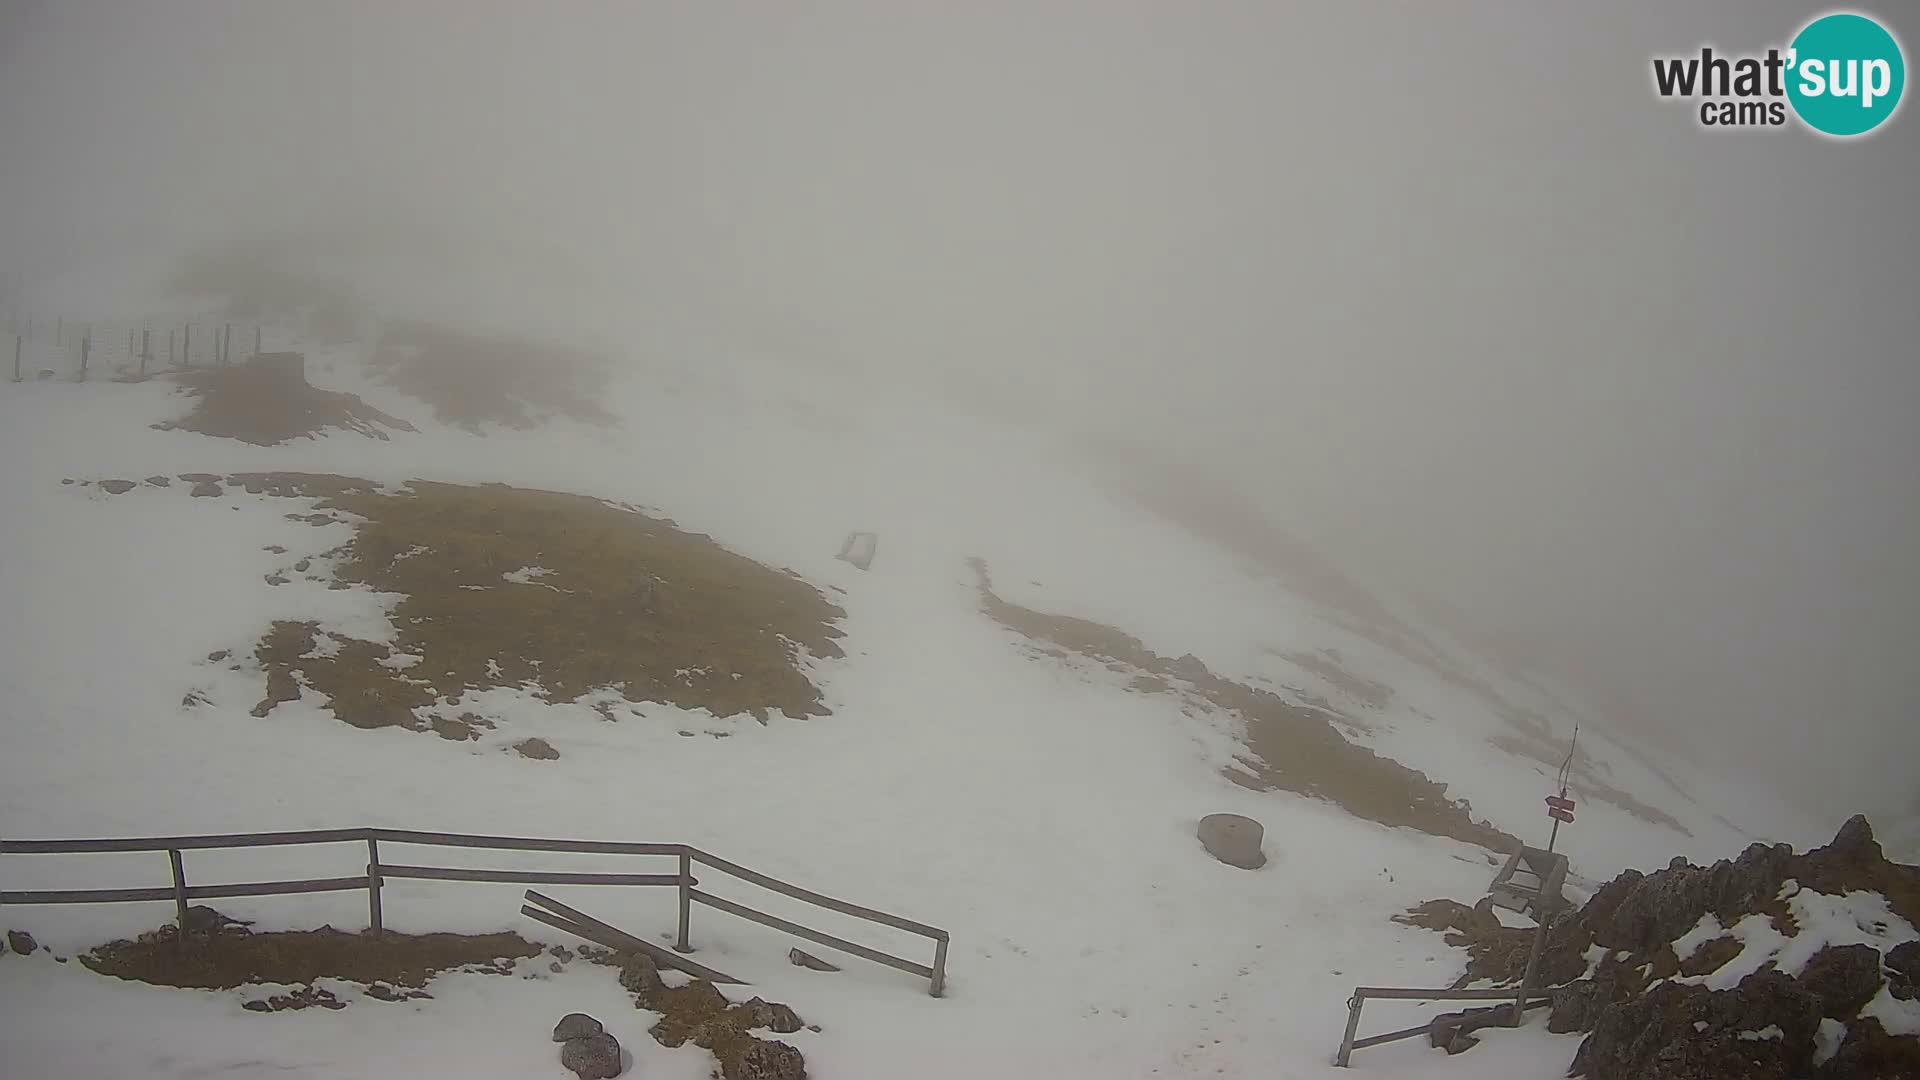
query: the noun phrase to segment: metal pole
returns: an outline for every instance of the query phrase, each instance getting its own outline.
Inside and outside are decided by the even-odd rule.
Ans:
[[[182,361],[182,367],[191,368],[191,324],[189,323],[183,328]]]
[[[690,893],[692,883],[690,851],[683,849],[679,856],[679,885],[678,937],[675,946],[676,950],[683,953],[692,952],[689,939],[690,925],[691,897]]]
[[[179,944],[184,948],[187,940],[188,906],[181,850],[170,848],[168,852],[172,870],[176,909]]]
[[[1538,921],[1520,988],[1514,1003],[1510,1026],[1519,1027],[1523,1022],[1525,1005],[1536,977],[1548,934],[1548,927],[1552,916],[1551,901],[1543,895],[1537,917]]]
[[[141,332],[140,371],[142,375],[146,373],[151,353],[150,330],[143,328]]]
[[[262,350],[262,328],[256,324],[256,329],[253,353],[258,356]]]
[[[177,365],[175,349],[176,345],[176,330],[169,328],[169,344],[168,365],[170,368]]]
[[[1349,1015],[1342,1041],[1334,1060],[1334,1066],[1345,1068],[1350,1066],[1350,1057],[1357,1032],[1365,995],[1357,988],[1348,1001]]]
[[[367,874],[369,881],[369,899],[370,921],[372,933],[377,936],[383,932],[382,897],[383,880],[376,839],[370,836],[367,840],[368,854]]]
[[[227,323],[224,328],[220,350],[222,363],[231,364],[231,355],[230,348],[232,323]]]
[[[90,332],[83,337],[81,344],[80,369],[80,377],[84,381],[87,375],[90,355],[91,341]]]

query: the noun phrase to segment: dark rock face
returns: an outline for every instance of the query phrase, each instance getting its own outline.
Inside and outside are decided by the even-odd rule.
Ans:
[[[1779,972],[1763,971],[1748,977],[1733,991],[1710,991],[1698,986],[1664,983],[1633,1001],[1605,1007],[1574,1059],[1571,1074],[1593,1080],[1718,1080],[1734,1076],[1750,1080],[1791,1080],[1808,1072],[1820,1018],[1818,1001]]]
[[[23,955],[28,955],[37,950],[38,944],[30,934],[24,931],[8,931],[6,935],[7,945],[13,952]]]
[[[575,1039],[586,1038],[603,1033],[604,1028],[600,1021],[586,1014],[580,1013],[571,1013],[562,1018],[555,1026],[552,1037],[553,1042],[566,1042]]]
[[[802,1029],[804,1024],[791,1007],[780,1003],[770,1003],[756,996],[739,1007],[748,1014],[747,1028],[767,1028],[777,1033],[792,1033]]]
[[[1800,985],[1820,1001],[1823,1016],[1841,1020],[1849,1020],[1877,994],[1882,984],[1880,952],[1870,945],[1855,944],[1844,946],[1828,946],[1813,956],[1797,979]]]
[[[1815,1069],[1814,1080],[1920,1080],[1920,1041],[1910,1037],[1898,1038],[1888,1035],[1878,1019],[1872,1017],[1850,1023],[1847,1037],[1833,1058]]]
[[[1890,991],[1895,998],[1901,1000],[1911,1000],[1920,995],[1920,941],[1909,941],[1896,946],[1887,953],[1884,959]]]
[[[561,1064],[583,1080],[610,1080],[620,1075],[624,1067],[622,1051],[618,1042],[611,1034],[601,1033],[570,1040],[563,1045],[560,1055]]]

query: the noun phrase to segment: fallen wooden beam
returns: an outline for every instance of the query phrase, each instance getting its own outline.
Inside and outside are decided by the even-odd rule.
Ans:
[[[749,985],[744,981],[686,959],[670,950],[621,931],[532,890],[527,890],[521,913],[547,925],[619,952],[634,952],[646,954],[658,964],[716,984]]]

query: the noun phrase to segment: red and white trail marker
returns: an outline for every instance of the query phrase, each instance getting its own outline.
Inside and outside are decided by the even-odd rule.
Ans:
[[[1548,809],[1549,816],[1563,822],[1572,823],[1575,819],[1572,812],[1556,807]]]
[[[1575,801],[1559,796],[1547,796],[1545,801],[1549,807],[1570,812],[1575,809]]]

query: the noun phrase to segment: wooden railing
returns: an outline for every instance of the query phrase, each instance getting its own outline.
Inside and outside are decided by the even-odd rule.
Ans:
[[[174,901],[182,941],[187,940],[188,901],[241,896],[283,895],[366,890],[371,929],[383,931],[382,890],[386,878],[499,883],[675,887],[679,894],[676,950],[690,953],[690,911],[695,902],[834,949],[928,979],[933,997],[944,994],[949,936],[945,930],[807,890],[684,844],[501,837],[374,828],[361,828],[216,835],[72,840],[0,840],[0,854],[50,854],[168,852],[172,875],[171,887],[112,889],[0,891],[0,905],[107,903]],[[287,846],[363,842],[367,850],[366,870],[361,876],[194,886],[187,883],[183,852],[194,850]],[[921,964],[786,920],[702,890],[691,870],[695,863],[811,905],[932,939],[935,944],[932,965]],[[600,873],[479,869],[383,863],[379,844],[389,844],[620,855],[671,856],[678,860],[675,874]]]
[[[1415,1037],[1431,1031],[1431,1023],[1362,1038],[1356,1038],[1364,1002],[1370,999],[1427,1001],[1442,1000],[1496,1000],[1510,1002],[1519,1009],[1511,1022],[1518,1024],[1518,1014],[1551,1003],[1546,989],[1537,989],[1524,993],[1512,988],[1444,989],[1424,989],[1357,987],[1348,1001],[1349,1015],[1343,1038],[1332,1064],[1348,1068],[1352,1051]]]

